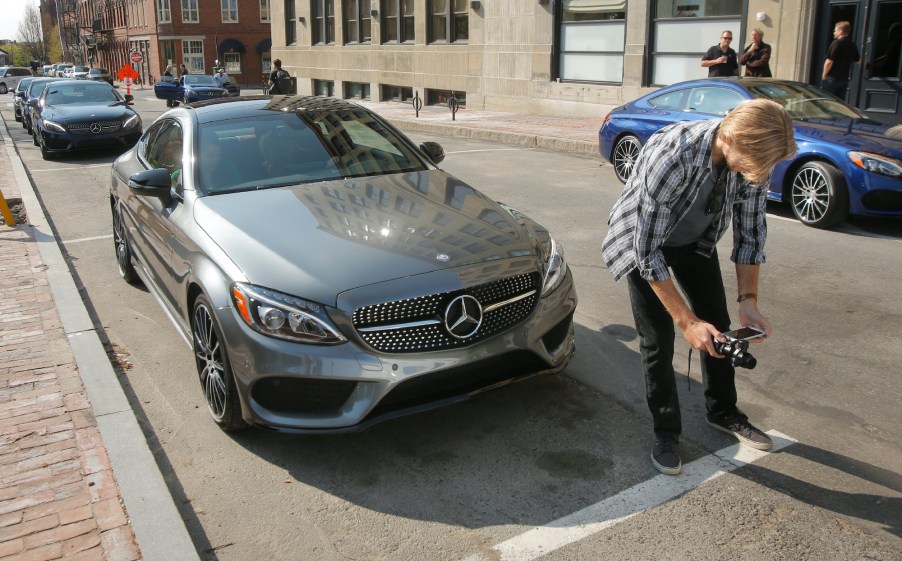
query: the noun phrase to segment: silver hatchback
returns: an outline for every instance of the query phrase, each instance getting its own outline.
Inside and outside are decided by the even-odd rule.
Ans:
[[[222,98],[169,110],[147,129],[137,146],[114,162],[110,197],[116,255],[121,275],[130,282],[144,281],[192,347],[203,396],[215,423],[229,431],[252,424],[294,433],[355,431],[385,419],[453,403],[538,373],[563,371],[574,353],[573,315],[578,301],[561,245],[546,229],[515,209],[496,202],[435,166],[445,157],[437,143],[415,144],[370,110],[336,98],[261,96],[253,98]]]

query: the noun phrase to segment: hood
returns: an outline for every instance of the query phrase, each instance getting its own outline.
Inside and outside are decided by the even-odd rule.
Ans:
[[[71,121],[98,120],[118,120],[127,114],[131,115],[132,111],[122,104],[113,104],[99,103],[97,104],[61,105],[50,106],[44,109],[43,115],[50,120],[66,122]]]
[[[828,142],[840,145],[847,149],[863,151],[890,156],[902,160],[902,126],[887,124],[867,119],[853,119],[845,118],[836,120],[794,121],[795,129],[798,137],[813,142]]]
[[[195,221],[244,273],[250,283],[334,306],[337,294],[343,291],[384,281],[510,257],[535,255],[531,235],[510,213],[478,191],[440,170],[325,182],[290,187],[202,197],[195,202]]]
[[[186,85],[184,89],[189,89],[197,92],[214,91],[219,91],[225,88],[218,85]]]

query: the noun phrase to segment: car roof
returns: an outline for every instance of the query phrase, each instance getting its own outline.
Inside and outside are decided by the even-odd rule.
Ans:
[[[286,112],[295,112],[307,110],[367,110],[361,106],[347,100],[331,97],[298,95],[294,96],[267,96],[262,95],[232,98],[222,98],[198,102],[185,107],[195,112],[199,123],[206,123],[239,118],[251,118],[259,115],[260,110],[265,109]]]

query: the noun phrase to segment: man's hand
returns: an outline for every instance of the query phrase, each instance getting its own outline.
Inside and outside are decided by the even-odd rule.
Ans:
[[[753,343],[762,343],[766,337],[770,337],[772,332],[772,327],[766,317],[757,310],[757,301],[754,297],[740,302],[739,311],[740,326],[751,326],[759,328],[765,332],[766,336],[765,338],[757,338],[750,341]]]
[[[684,337],[693,349],[701,351],[705,351],[712,356],[718,358],[723,358],[723,355],[717,353],[713,344],[713,338],[717,337],[718,341],[725,340],[717,329],[711,324],[696,318],[688,323],[682,328]]]
[[[758,48],[758,44],[753,42],[753,44],[752,42],[749,49],[751,52],[755,52]]]

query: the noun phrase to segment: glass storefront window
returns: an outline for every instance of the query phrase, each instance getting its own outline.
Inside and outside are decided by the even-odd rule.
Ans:
[[[740,16],[742,12],[742,6],[743,0],[657,0],[656,7],[657,18],[731,16]]]

